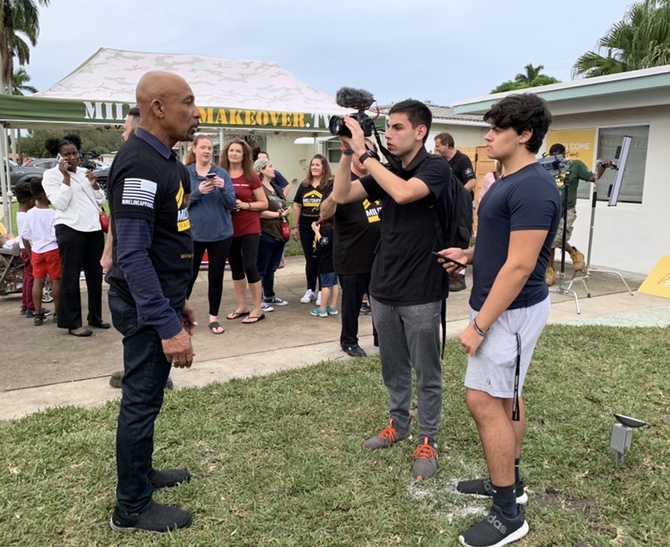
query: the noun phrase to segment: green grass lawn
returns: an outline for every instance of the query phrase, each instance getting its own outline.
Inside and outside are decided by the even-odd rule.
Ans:
[[[157,423],[154,463],[157,467],[186,466],[194,476],[192,482],[173,491],[155,493],[156,501],[176,504],[194,512],[194,526],[166,537],[142,533],[123,535],[109,531],[107,522],[114,503],[115,470],[114,455],[116,402],[95,409],[61,408],[0,424],[0,544],[25,546],[160,545],[192,546],[241,545],[455,545],[458,533],[473,524],[488,507],[487,502],[455,493],[455,481],[486,473],[477,434],[463,402],[464,357],[456,340],[448,343],[444,365],[444,401],[438,474],[424,483],[415,483],[410,471],[413,443],[375,452],[363,451],[360,442],[386,424],[386,396],[376,358],[324,363],[305,369],[167,393],[164,409]],[[524,393],[528,408],[528,428],[522,465],[530,498],[527,513],[531,532],[518,546],[617,546],[668,545],[670,526],[666,513],[670,498],[670,381],[670,329],[637,329],[550,326],[540,340]],[[614,411],[642,418],[650,425],[637,431],[624,466],[615,464],[608,450]]]

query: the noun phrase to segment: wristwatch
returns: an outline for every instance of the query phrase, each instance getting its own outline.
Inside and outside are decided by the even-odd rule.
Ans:
[[[367,158],[373,158],[379,161],[379,157],[378,154],[368,148],[364,153],[359,156],[359,161],[362,165]]]

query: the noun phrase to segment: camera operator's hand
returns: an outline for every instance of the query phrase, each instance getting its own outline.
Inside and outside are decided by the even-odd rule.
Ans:
[[[344,122],[351,132],[352,136],[350,137],[340,136],[341,141],[352,150],[356,156],[359,156],[365,152],[367,148],[365,142],[365,138],[363,130],[359,122],[347,114],[344,118]]]
[[[460,265],[445,259],[446,258],[454,260],[462,265],[466,265],[470,262],[470,258],[465,251],[459,248],[452,247],[438,252],[445,258],[438,257],[437,259],[442,265],[445,270],[450,274],[454,274],[461,271],[464,268]]]

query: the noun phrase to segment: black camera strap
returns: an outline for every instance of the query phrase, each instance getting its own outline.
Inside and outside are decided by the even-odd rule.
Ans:
[[[371,123],[373,130],[379,149],[382,153],[386,159],[391,168],[399,172],[403,169],[402,164],[398,157],[394,155],[383,145],[378,131],[374,123]]]
[[[521,337],[519,333],[515,333],[516,339],[517,351],[515,371],[514,382],[514,387],[512,405],[512,421],[520,421],[519,396],[520,366],[521,362]]]

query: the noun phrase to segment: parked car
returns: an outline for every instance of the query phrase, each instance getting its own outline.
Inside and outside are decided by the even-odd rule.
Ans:
[[[93,171],[96,176],[97,181],[100,186],[103,190],[106,190],[107,186],[108,177],[110,168],[109,166],[104,166],[106,167],[97,168],[93,170]]]
[[[36,167],[44,169],[44,170],[52,168],[57,166],[58,162],[57,158],[38,158],[36,159],[31,159],[24,163],[24,167]]]
[[[44,168],[29,166],[21,166],[9,159],[10,177],[10,190],[13,192],[15,186],[19,183],[27,180],[36,176],[42,176],[46,168]],[[2,188],[0,188],[0,196],[2,192]],[[4,168],[6,173],[6,165]]]

